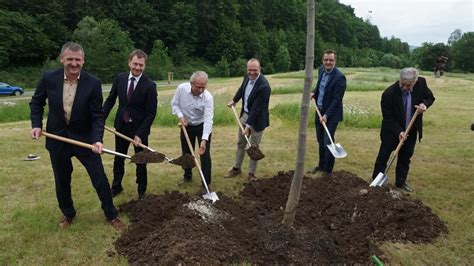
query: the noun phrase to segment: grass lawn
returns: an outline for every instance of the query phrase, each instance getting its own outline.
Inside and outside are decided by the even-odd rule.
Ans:
[[[114,241],[120,236],[106,221],[100,208],[97,196],[83,167],[74,159],[72,190],[77,214],[75,223],[65,232],[56,226],[61,216],[55,196],[53,176],[48,153],[44,147],[44,138],[36,142],[29,137],[30,121],[0,123],[1,162],[0,174],[0,265],[21,264],[96,264],[127,265],[126,258],[114,256]],[[468,264],[474,261],[474,196],[474,132],[469,129],[474,120],[474,74],[464,75],[447,75],[440,79],[435,79],[430,72],[423,73],[436,98],[434,105],[425,113],[424,139],[417,144],[408,179],[415,191],[411,195],[433,209],[448,226],[449,234],[441,237],[431,244],[420,245],[393,243],[384,243],[383,249],[395,263],[410,265],[436,264],[441,265]],[[303,83],[303,71],[267,76],[272,87],[281,91],[271,96],[271,125],[264,134],[261,149],[267,157],[258,164],[257,177],[269,177],[276,175],[277,171],[294,169],[295,165],[298,124],[293,117],[299,108],[290,108],[277,111],[282,105],[298,105],[302,96],[295,87]],[[397,71],[383,68],[377,69],[350,68],[342,71],[348,73],[348,87],[354,88],[346,92],[344,103],[354,114],[346,116],[346,120],[365,119],[380,120],[380,98],[383,88],[387,87],[397,79]],[[368,123],[358,126],[348,121],[337,130],[336,139],[348,153],[348,157],[336,161],[335,171],[343,170],[351,172],[369,181],[379,146],[379,128]],[[213,177],[213,190],[226,195],[237,195],[244,179],[222,179],[232,165],[234,159],[237,125],[222,118],[214,129],[212,139]],[[149,194],[160,194],[166,191],[178,190],[182,192],[196,193],[200,188],[198,172],[194,171],[194,180],[192,184],[183,188],[175,186],[182,176],[182,168],[163,163],[148,165]],[[155,123],[150,138],[150,146],[170,157],[180,156],[179,128]],[[209,85],[218,105],[223,105],[231,98],[241,82],[241,78],[213,80]],[[127,166],[123,184],[126,191],[113,201],[118,205],[136,198],[135,167]],[[313,167],[317,159],[314,129],[310,121],[307,153],[305,163],[307,169]],[[103,155],[104,165],[110,182],[112,177],[113,156]],[[167,106],[174,90],[167,89],[159,92],[160,104]],[[113,149],[114,143],[113,136],[106,131],[104,145]],[[38,161],[21,161],[30,153],[40,156]],[[158,109],[158,116],[168,116],[169,109]],[[389,173],[391,184],[394,180],[394,166]],[[125,222],[129,224],[128,217],[121,215]],[[247,159],[244,164],[244,171],[248,164]]]

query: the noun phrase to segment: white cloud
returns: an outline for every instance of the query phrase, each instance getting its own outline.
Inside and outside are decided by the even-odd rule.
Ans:
[[[357,16],[365,19],[369,18],[372,24],[377,25],[379,29],[381,37],[389,37],[394,36],[411,45],[420,46],[423,42],[440,43],[446,43],[450,35],[456,28],[460,28],[463,32],[474,31],[474,0],[368,0],[340,0],[341,3],[352,6],[355,10],[354,12]]]

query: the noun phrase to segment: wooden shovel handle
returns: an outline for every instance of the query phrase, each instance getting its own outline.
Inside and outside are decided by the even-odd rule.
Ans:
[[[49,138],[64,142],[92,150],[93,149],[93,145],[86,143],[78,141],[60,136],[55,135],[47,132],[46,131],[42,131],[41,134]]]
[[[43,130],[41,134],[45,136],[46,137],[60,141],[74,145],[92,150],[94,146],[90,144],[78,141],[60,136],[55,135],[47,132]],[[109,154],[119,156],[127,159],[131,159],[131,157],[125,154],[120,153],[103,147],[102,151]]]
[[[123,139],[128,141],[132,143],[134,142],[134,140],[127,136],[113,129],[106,126],[104,126],[104,129],[118,136],[119,137],[123,138]],[[139,143],[138,146],[144,149],[146,149],[150,151],[155,152],[154,150],[145,145],[141,143]]]
[[[188,134],[185,126],[184,125],[180,125],[181,128],[185,136],[188,147],[194,159],[195,164],[198,169],[204,185],[208,195],[210,192],[208,186],[201,168],[200,165],[200,164],[195,155],[193,147]]]
[[[240,119],[238,115],[234,105],[231,105],[231,107],[236,118],[238,124],[242,132],[245,132],[245,130],[243,126],[240,121]],[[247,141],[249,145],[250,147],[251,145],[251,144],[247,135],[244,135],[244,136]]]
[[[409,133],[417,117],[418,113],[418,109],[416,109],[415,113],[411,119],[408,126],[407,127],[405,131],[406,136],[408,137],[408,133]],[[395,151],[395,155],[399,154],[398,153],[405,141],[403,140],[401,140],[398,145]],[[418,108],[417,105],[416,107]]]

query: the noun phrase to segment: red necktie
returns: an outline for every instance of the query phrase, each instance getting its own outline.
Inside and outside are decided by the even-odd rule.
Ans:
[[[134,89],[134,84],[135,78],[133,77],[130,79],[130,83],[127,94],[127,106],[130,102],[130,100],[132,96]],[[126,110],[123,115],[123,119],[127,124],[130,120],[129,112]]]

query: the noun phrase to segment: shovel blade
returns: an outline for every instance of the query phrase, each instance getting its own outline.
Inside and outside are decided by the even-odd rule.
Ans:
[[[388,176],[381,172],[380,172],[372,182],[369,186],[372,187],[381,186],[387,181],[388,177]]]
[[[257,146],[252,145],[252,146],[247,149],[247,153],[252,160],[256,160],[257,161],[263,159],[265,156]]]
[[[203,198],[208,200],[212,201],[213,204],[215,202],[220,199],[219,198],[215,192],[209,192],[205,194],[203,194]]]
[[[328,144],[327,146],[329,150],[333,155],[336,158],[343,158],[347,156],[347,152],[342,148],[342,146],[338,143],[334,144]]]

